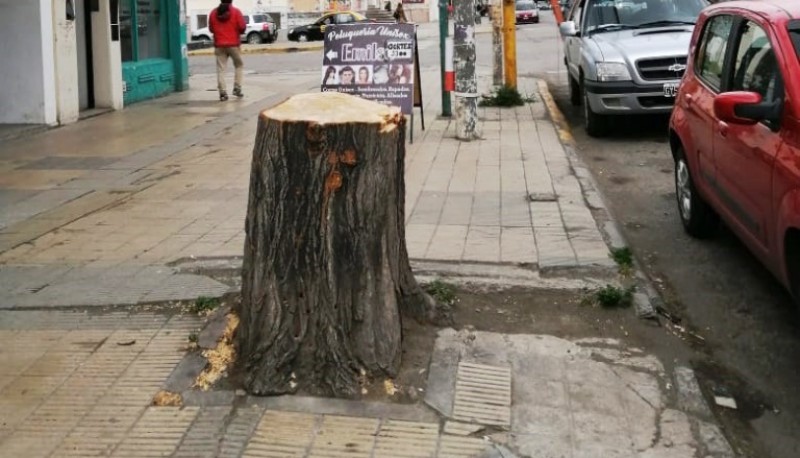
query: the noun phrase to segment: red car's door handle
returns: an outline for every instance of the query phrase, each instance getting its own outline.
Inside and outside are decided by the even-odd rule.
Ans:
[[[729,128],[727,123],[720,121],[718,123],[718,131],[721,137],[727,137],[728,132],[728,128]]]
[[[693,106],[693,96],[690,94],[685,94],[683,98],[684,104],[684,108],[688,110],[689,111],[694,111]]]

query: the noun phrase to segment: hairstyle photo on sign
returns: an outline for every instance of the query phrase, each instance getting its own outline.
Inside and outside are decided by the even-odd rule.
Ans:
[[[393,64],[391,67],[389,75],[389,83],[394,84],[409,84],[413,83],[413,65]]]
[[[385,84],[389,82],[389,69],[387,65],[375,65],[373,73],[373,84]]]
[[[324,73],[322,83],[324,85],[334,85],[338,84],[338,78],[337,71],[335,66],[327,66],[322,68]]]
[[[355,72],[351,66],[343,66],[339,71],[339,85],[351,85],[355,84]]]
[[[356,83],[360,85],[372,84],[371,71],[371,66],[359,66],[358,69]]]

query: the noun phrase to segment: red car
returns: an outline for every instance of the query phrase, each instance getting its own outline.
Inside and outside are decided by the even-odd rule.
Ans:
[[[670,123],[670,143],[675,163],[675,184],[680,217],[687,232],[694,237],[710,237],[720,217],[795,296],[800,299],[800,0],[751,0],[718,3],[705,9],[699,17],[692,39],[687,69],[680,86]]]

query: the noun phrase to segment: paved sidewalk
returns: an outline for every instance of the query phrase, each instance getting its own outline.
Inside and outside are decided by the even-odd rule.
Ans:
[[[250,161],[258,111],[283,99],[278,87],[297,93],[316,87],[318,75],[309,73],[298,79],[297,75],[250,76],[246,100],[221,105],[215,99],[212,76],[193,77],[193,90],[1,145],[0,157],[0,308],[60,305],[121,304],[157,300],[178,300],[225,293],[227,286],[199,275],[185,275],[176,267],[181,261],[202,258],[234,258],[242,254]],[[540,100],[516,109],[481,109],[482,140],[466,143],[455,140],[452,120],[436,119],[437,72],[425,71],[422,78],[428,124],[423,132],[416,116],[415,142],[407,148],[407,242],[411,258],[420,261],[521,265],[544,273],[587,268],[606,269],[611,266],[608,251],[564,150]],[[522,91],[535,97],[539,90],[535,79],[520,79]],[[93,282],[99,276],[109,282]]]
[[[202,268],[235,271],[242,248],[250,162],[258,112],[292,93],[316,90],[319,72],[266,77],[251,76],[247,100],[225,104],[216,101],[212,76],[193,77],[191,91],[0,145],[0,383],[0,457],[174,456],[179,457],[517,457],[572,458],[592,457],[728,458],[734,455],[710,415],[690,368],[671,370],[649,353],[610,339],[565,339],[541,335],[517,335],[441,329],[428,367],[425,403],[403,405],[301,397],[254,398],[228,388],[209,392],[194,390],[191,382],[207,361],[188,344],[208,340],[201,319],[166,306],[92,307],[65,310],[46,307],[78,305],[102,306],[221,295],[235,285],[204,276]],[[520,79],[521,89],[538,100],[517,109],[481,109],[482,140],[462,144],[453,138],[452,122],[436,118],[437,72],[422,72],[427,129],[416,125],[415,142],[407,148],[407,243],[417,271],[429,276],[445,269],[500,284],[508,273],[526,280],[545,273],[552,285],[562,281],[572,290],[587,277],[605,275],[614,268],[589,204],[593,199],[582,186],[541,100],[538,80]],[[153,397],[164,388],[183,394],[182,407],[153,405]],[[581,318],[564,314],[564,322]]]

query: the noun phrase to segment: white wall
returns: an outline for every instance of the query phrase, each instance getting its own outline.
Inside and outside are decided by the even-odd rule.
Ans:
[[[0,124],[54,124],[56,120],[55,94],[53,85],[54,75],[51,0],[0,0],[0,69],[0,80],[2,84],[0,91]]]
[[[108,2],[100,2],[100,12],[92,12],[92,34],[93,40],[92,44],[95,106],[109,108],[117,110],[123,108],[123,83],[121,59],[121,49],[119,41],[111,42],[110,17],[110,8]]]
[[[66,17],[66,2],[62,0],[53,0],[53,9],[52,24],[54,36],[55,73],[57,77],[55,83],[55,88],[57,104],[57,123],[65,124],[77,121],[79,114],[79,96],[78,91],[79,85],[76,28],[76,20],[68,21]]]

